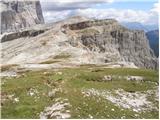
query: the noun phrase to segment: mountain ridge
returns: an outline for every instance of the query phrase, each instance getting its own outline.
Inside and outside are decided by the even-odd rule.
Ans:
[[[56,23],[55,22],[53,26],[46,31],[36,36],[31,36],[28,38],[23,36],[11,41],[5,42],[1,44],[4,44],[3,51],[2,59],[4,63],[39,63],[46,60],[50,59],[50,57],[59,54],[70,54],[70,58],[65,63],[82,64],[105,64],[113,62],[120,62],[133,63],[138,67],[154,69],[158,69],[158,61],[153,52],[150,48],[149,44],[144,32],[140,30],[130,30],[122,26],[115,20],[110,19],[102,20],[95,20],[91,19],[91,20],[77,22],[75,23],[64,21],[66,20]],[[12,46],[12,49],[16,49],[14,53],[9,53],[11,49],[7,49],[7,45]],[[21,45],[23,44],[23,46],[19,48],[16,47]],[[31,52],[34,50],[34,54]],[[35,43],[31,45],[30,43]],[[46,51],[45,53],[42,51]],[[14,55],[16,52],[16,56]]]
[[[158,25],[145,25],[138,22],[121,22],[121,23],[123,26],[133,30],[144,30],[146,32],[152,31],[153,30],[158,29]]]

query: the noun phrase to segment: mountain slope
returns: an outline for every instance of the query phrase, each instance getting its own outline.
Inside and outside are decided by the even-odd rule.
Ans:
[[[158,58],[159,54],[159,30],[152,30],[154,31],[150,31],[146,33],[146,35],[149,41],[150,45],[150,46],[154,51],[155,54]]]
[[[146,37],[144,31],[130,30],[122,26],[116,21],[112,19],[100,20],[91,20],[84,21],[82,22],[74,23],[63,21],[56,23],[48,30],[42,33],[35,36],[29,36],[25,37],[24,34],[20,34],[19,37],[14,40],[2,43],[2,63],[6,64],[39,63],[51,60],[55,60],[55,56],[59,55],[64,57],[69,56],[67,59],[63,59],[60,63],[67,64],[99,64],[118,63],[120,62],[125,64],[131,64],[135,65],[139,67],[145,68],[158,69],[158,61],[150,48]],[[70,20],[73,21],[73,18]]]

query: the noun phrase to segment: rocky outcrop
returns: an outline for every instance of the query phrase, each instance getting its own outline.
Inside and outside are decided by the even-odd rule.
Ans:
[[[157,69],[158,67],[158,61],[153,52],[150,48],[149,45],[148,41],[144,32],[145,31],[135,30],[130,30],[120,25],[117,21],[109,19],[110,20],[100,20],[81,22],[76,24],[72,24],[64,25],[63,28],[67,29],[64,31],[70,31],[70,32],[66,33],[70,36],[71,32],[77,34],[77,36],[75,37],[71,36],[70,42],[75,48],[78,44],[78,42],[82,42],[81,43],[92,51],[97,51],[101,53],[105,53],[105,58],[104,62],[112,62],[121,61],[132,62],[137,66],[145,68]]]
[[[79,30],[94,26],[103,26],[110,25],[114,26],[112,25],[117,23],[117,21],[113,19],[108,19],[106,20],[93,20],[81,22],[72,24],[67,24],[62,27],[67,28],[68,28],[72,30]]]
[[[0,10],[1,18],[1,34],[7,32],[15,32],[20,30],[20,29],[32,26],[36,24],[43,24],[44,22],[44,21],[41,8],[40,2],[38,0],[32,1],[34,0],[25,1],[27,0],[12,0],[14,1],[6,0],[2,0],[0,1],[1,11]]]
[[[120,25],[117,21],[112,19],[102,20],[92,20],[94,19],[89,20],[87,19],[77,23],[72,18],[71,22],[68,20],[55,23],[49,27],[45,27],[41,26],[41,28],[31,29],[28,31],[24,31],[12,34],[7,35],[3,38],[5,42],[2,43],[2,64],[20,64],[31,63],[35,64],[40,63],[47,61],[52,61],[58,55],[65,58],[65,55],[69,55],[69,58],[63,60],[61,64],[70,64],[74,65],[85,64],[97,64],[106,65],[113,64],[114,67],[120,66],[121,67],[129,66],[133,68],[137,68],[137,66],[141,68],[158,69],[158,60],[155,56],[153,52],[150,48],[148,41],[144,32],[139,30],[131,30],[124,27]],[[50,29],[44,33],[45,28]],[[59,62],[56,64],[60,64]]]
[[[1,38],[1,42],[4,42],[16,39],[23,37],[34,37],[40,34],[45,32],[47,30],[43,29],[45,30],[25,30],[20,32],[16,32],[7,34],[4,34]]]

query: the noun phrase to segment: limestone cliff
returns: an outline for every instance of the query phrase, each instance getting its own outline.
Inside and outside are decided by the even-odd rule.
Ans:
[[[0,9],[1,19],[1,34],[7,32],[12,32],[19,31],[20,29],[32,26],[36,24],[40,24],[44,23],[44,21],[41,8],[40,2],[37,0],[5,0],[1,0],[0,3],[1,11]]]
[[[108,20],[97,20],[81,22],[80,23],[64,25],[63,28],[65,28],[67,32],[68,36],[72,36],[69,41],[72,45],[76,47],[79,41],[81,43],[92,51],[97,51],[101,53],[105,53],[105,57],[104,62],[108,63],[109,62],[115,62],[120,61],[133,62],[136,66],[148,68],[157,69],[158,67],[158,61],[153,52],[149,47],[149,43],[147,39],[144,31],[136,30],[130,30],[122,26],[116,21],[111,19],[106,19]],[[73,32],[76,34],[76,38],[74,37],[69,33]]]
[[[119,64],[123,67],[124,65],[132,67],[136,65],[141,68],[158,69],[158,60],[155,56],[152,50],[150,49],[148,41],[144,32],[137,30],[130,30],[120,25],[117,21],[112,19],[100,20],[87,19],[79,22],[67,22],[67,20],[52,24],[50,28],[43,26],[39,29],[32,30],[28,30],[21,32],[10,34],[3,36],[2,41],[2,64],[14,64],[39,63],[44,62],[48,60],[53,60],[56,55],[64,56],[64,54],[69,54],[69,59],[63,59],[63,61],[57,64],[107,64]]]

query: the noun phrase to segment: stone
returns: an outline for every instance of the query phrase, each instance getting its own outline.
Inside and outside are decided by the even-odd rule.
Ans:
[[[49,92],[48,95],[50,98],[51,98],[55,97],[56,93],[56,90],[53,90]]]
[[[127,76],[126,79],[132,81],[143,81],[144,78],[140,76]]]
[[[14,32],[6,34],[3,34],[1,40],[1,42],[4,42],[16,39],[24,37],[34,37],[40,34],[45,32],[46,30],[47,29],[43,30],[26,30],[19,32]]]
[[[105,77],[104,75],[103,81],[112,81],[112,76],[110,75],[106,75]]]
[[[35,1],[31,0],[28,1],[24,0],[1,0],[0,3],[1,8],[0,12],[1,16],[1,34],[8,32],[15,32],[27,27],[30,27],[37,24],[42,24],[44,23],[44,19],[42,13],[41,4],[40,6],[40,1],[36,0]]]

